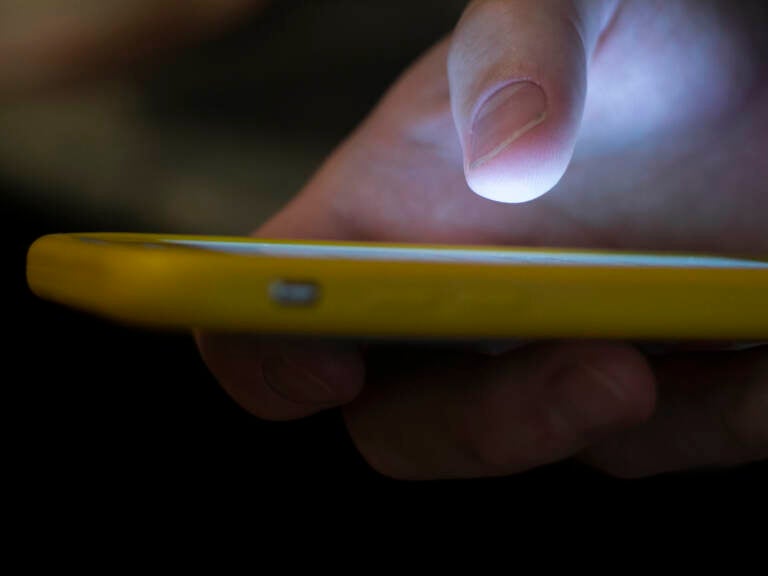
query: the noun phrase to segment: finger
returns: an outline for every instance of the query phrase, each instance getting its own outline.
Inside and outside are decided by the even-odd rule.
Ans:
[[[448,64],[453,115],[464,152],[465,172],[469,186],[479,195],[502,202],[525,202],[546,193],[560,180],[572,156],[586,96],[587,63],[602,31],[610,20],[616,2],[605,0],[475,0],[467,9],[454,34]]]
[[[654,405],[654,384],[652,375],[642,355],[631,347],[617,344],[571,343],[535,345],[495,358],[477,355],[451,359],[440,355],[429,363],[412,365],[405,369],[392,367],[393,356],[388,356],[375,368],[369,365],[368,385],[359,398],[344,410],[350,433],[361,453],[373,468],[386,475],[402,479],[431,479],[506,475],[566,458],[608,434],[635,425],[649,417]]]
[[[360,355],[355,346],[319,342],[275,340],[255,336],[208,334],[199,334],[196,339],[203,359],[215,377],[234,401],[257,417],[268,420],[290,420],[350,402],[362,389],[364,378],[364,366]]]
[[[639,477],[680,470],[735,465],[768,458],[768,348],[757,348],[746,351],[680,355],[656,360],[655,369],[659,383],[659,407],[653,418],[644,425],[589,450],[584,456],[586,461],[614,475],[625,477]]]

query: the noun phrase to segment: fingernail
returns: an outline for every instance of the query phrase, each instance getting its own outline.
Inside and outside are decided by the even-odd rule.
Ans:
[[[311,405],[320,405],[335,404],[339,399],[339,394],[327,383],[320,377],[309,372],[292,362],[282,355],[272,355],[263,360],[261,365],[265,383],[271,390],[288,401],[298,404]]]
[[[470,170],[478,168],[496,157],[522,136],[543,122],[546,117],[547,103],[543,90],[536,84],[525,80],[507,85],[495,93],[482,105],[473,122],[470,141],[469,162]]]

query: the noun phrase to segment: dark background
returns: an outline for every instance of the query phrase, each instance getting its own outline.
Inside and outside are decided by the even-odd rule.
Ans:
[[[38,300],[28,292],[23,272],[27,247],[38,236],[55,232],[112,230],[247,233],[245,219],[223,227],[220,220],[200,221],[198,226],[151,212],[154,204],[163,202],[162,191],[140,174],[116,174],[114,178],[134,178],[135,202],[124,204],[83,197],[75,179],[39,179],[0,167],[0,209],[6,230],[3,252],[6,269],[5,387],[8,435],[6,472],[26,506],[46,511],[81,511],[87,509],[144,510],[147,505],[209,501],[277,503],[302,496],[334,500],[339,493],[370,503],[388,495],[414,503],[438,494],[471,500],[489,498],[508,507],[534,506],[554,498],[585,499],[612,507],[654,494],[727,494],[732,486],[754,485],[765,465],[671,475],[636,481],[614,480],[570,461],[505,479],[417,483],[393,482],[370,471],[352,447],[337,411],[290,423],[264,423],[245,413],[224,394],[200,360],[190,336],[127,329]],[[329,145],[338,141],[365,115],[386,87],[413,58],[451,28],[464,2],[446,2],[440,17],[420,4],[403,19],[404,2],[285,2],[220,37],[192,47],[149,70],[134,70],[132,82],[140,87],[139,115],[162,135],[180,128],[212,126],[218,134],[257,131],[293,142],[319,135]],[[290,196],[288,189],[276,192],[258,210],[259,195],[254,193],[253,227]],[[231,204],[231,214],[243,212],[236,199],[211,196],[210,203]],[[295,169],[302,175],[316,158]]]

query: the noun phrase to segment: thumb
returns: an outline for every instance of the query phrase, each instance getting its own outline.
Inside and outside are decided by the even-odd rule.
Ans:
[[[479,195],[497,201],[514,203],[532,200],[549,191],[562,177],[572,156],[584,105],[587,81],[587,63],[602,31],[610,20],[617,2],[610,0],[474,0],[466,10],[454,33],[448,64],[452,111],[463,149],[465,173],[470,188]]]

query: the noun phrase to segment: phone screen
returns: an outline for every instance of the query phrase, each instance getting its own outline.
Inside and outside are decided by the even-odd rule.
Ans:
[[[312,244],[275,244],[255,241],[251,242],[204,241],[196,240],[167,240],[171,244],[245,255],[283,257],[348,259],[391,261],[456,262],[502,264],[582,266],[607,266],[691,268],[744,269],[768,269],[768,262],[755,259],[701,255],[592,252],[525,249],[468,249],[368,246],[343,246]]]

